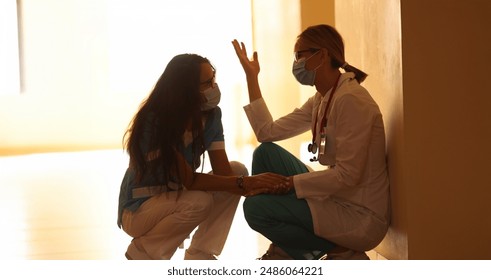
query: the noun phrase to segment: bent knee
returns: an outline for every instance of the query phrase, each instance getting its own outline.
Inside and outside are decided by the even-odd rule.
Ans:
[[[253,153],[253,156],[260,156],[260,155],[269,153],[273,150],[276,150],[281,147],[272,142],[263,142],[265,143],[261,143],[258,147],[256,147]]]
[[[186,208],[191,212],[202,215],[208,215],[211,210],[212,210],[214,202],[213,197],[210,193],[202,191],[186,191],[183,195],[182,199],[185,199]]]
[[[264,198],[264,195],[256,195],[254,196],[246,197],[243,202],[243,208],[244,214],[246,217],[251,216],[256,216],[262,214],[260,213],[264,213],[264,208],[263,210],[264,203],[267,203]]]
[[[246,221],[251,228],[257,231],[259,231],[266,225],[270,223],[268,212],[268,195],[257,195],[255,196],[248,197],[243,201],[243,206],[244,216]]]
[[[234,175],[239,175],[248,176],[249,174],[248,170],[246,166],[240,162],[236,161],[231,161],[230,164],[232,171]]]

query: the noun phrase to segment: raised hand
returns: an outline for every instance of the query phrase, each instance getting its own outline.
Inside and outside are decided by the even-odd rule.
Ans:
[[[246,48],[243,42],[239,43],[235,38],[232,42],[233,45],[236,53],[243,68],[246,74],[247,75],[251,75],[256,76],[258,75],[260,71],[260,67],[258,59],[258,55],[257,52],[253,52],[253,55],[252,60],[249,59]]]

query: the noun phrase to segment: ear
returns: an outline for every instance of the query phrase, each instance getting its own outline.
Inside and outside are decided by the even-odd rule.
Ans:
[[[331,57],[329,52],[326,48],[322,48],[321,51],[321,55],[322,53],[321,59],[327,63],[327,65],[330,65],[331,61]]]

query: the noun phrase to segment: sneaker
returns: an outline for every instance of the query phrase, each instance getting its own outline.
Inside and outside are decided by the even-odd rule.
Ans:
[[[190,251],[188,248],[185,252],[184,260],[217,260],[216,256],[212,254],[206,253],[198,250],[194,250],[193,249],[194,253],[190,253]]]
[[[261,257],[256,260],[293,260],[293,258],[291,257],[284,251],[279,247],[271,243],[266,253]]]
[[[320,259],[324,260],[371,260],[365,252],[351,250],[347,250],[343,252],[327,254]]]
[[[133,239],[129,246],[125,255],[128,260],[150,260],[152,259],[146,252],[144,248],[137,246],[135,240]]]

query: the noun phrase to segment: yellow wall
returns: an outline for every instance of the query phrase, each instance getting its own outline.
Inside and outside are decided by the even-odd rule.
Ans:
[[[347,60],[370,73],[365,84],[381,107],[386,125],[393,211],[393,221],[388,235],[376,250],[388,259],[491,259],[491,207],[488,202],[491,197],[491,180],[487,173],[491,151],[489,144],[491,140],[491,86],[486,82],[490,59],[491,40],[488,29],[491,24],[491,2],[478,0],[463,1],[455,0],[342,0],[336,2],[336,25],[346,39]]]

